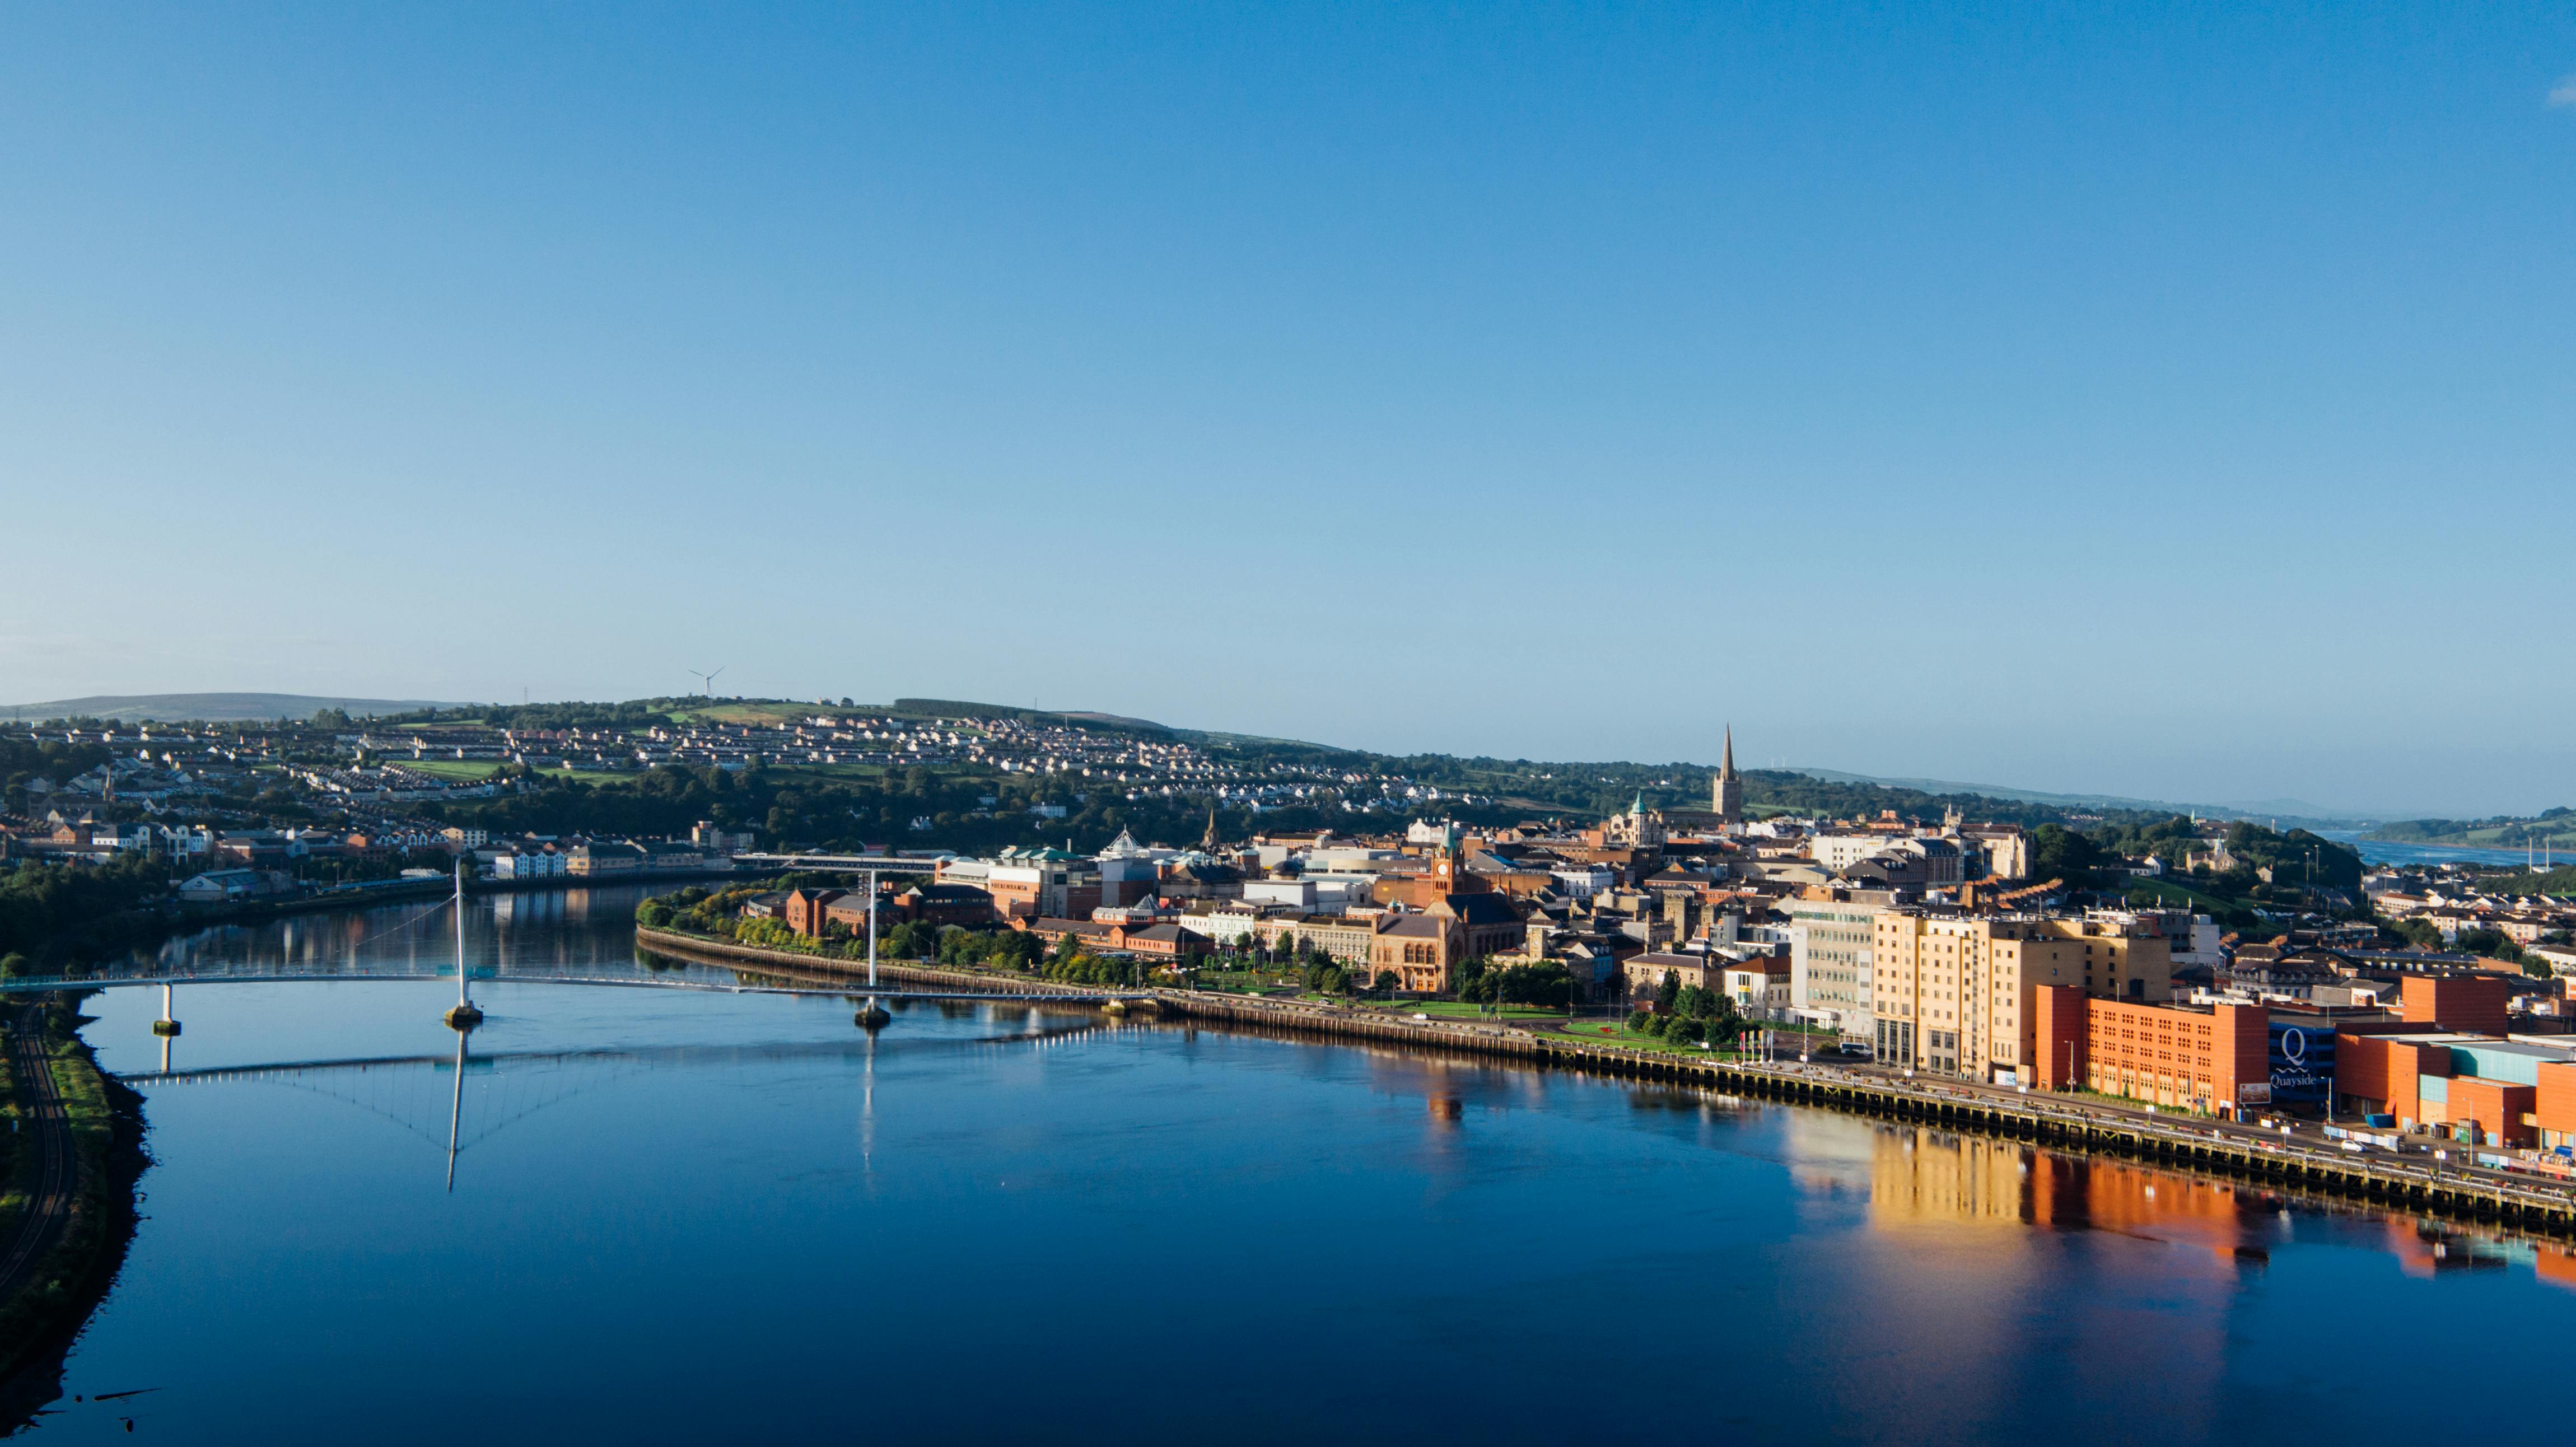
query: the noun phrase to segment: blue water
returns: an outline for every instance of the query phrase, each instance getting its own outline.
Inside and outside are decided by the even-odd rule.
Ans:
[[[1686,1092],[1007,1006],[911,1007],[871,1046],[843,1001],[509,984],[487,985],[460,1101],[436,983],[198,986],[179,992],[178,1071],[380,1057],[393,1063],[144,1080],[155,1158],[132,1259],[66,1368],[67,1393],[156,1390],[108,1404],[61,1402],[43,1437],[233,1443],[922,1440],[1375,1441],[2284,1441],[2458,1431],[2458,1401],[2385,1388],[2388,1364],[2424,1350],[2402,1323],[2476,1322],[2479,1341],[2538,1353],[2576,1328],[2576,1260],[2364,1215],[2324,1215],[2173,1175]],[[88,1033],[115,1071],[158,1074],[157,991],[103,995]],[[604,907],[576,922],[477,921],[477,951],[631,949]],[[2479,1413],[2483,1441],[2564,1440],[2537,1414]],[[237,954],[283,944],[235,935],[202,944]]]
[[[2420,865],[2449,863],[2524,866],[2527,860],[2526,851],[2467,847],[2438,846],[2363,839],[2353,830],[2320,830],[2321,837],[2352,845],[2366,864]],[[2553,856],[2556,864],[2576,862],[2561,856]],[[2537,866],[2537,857],[2530,857],[2530,862]]]

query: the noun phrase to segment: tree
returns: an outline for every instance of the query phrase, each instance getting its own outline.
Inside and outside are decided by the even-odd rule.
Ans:
[[[2387,923],[2382,926],[2413,946],[2425,949],[2437,949],[2443,942],[2439,929],[2428,920],[2417,918],[2409,918]]]
[[[1401,984],[1400,979],[1394,971],[1381,969],[1376,973],[1373,983],[1373,991],[1382,997],[1390,996]]]
[[[1734,1000],[1721,991],[1716,993],[1716,1008],[1708,1023],[1709,1036],[1722,1045],[1732,1045],[1743,1033],[1745,1023]]]
[[[1668,1015],[1672,1013],[1678,1000],[1681,987],[1677,972],[1668,969],[1663,976],[1657,992],[1656,1001],[1657,1014]]]
[[[2094,867],[2102,858],[2102,851],[2084,834],[2055,823],[2041,824],[2033,833],[2031,849],[2031,875],[2038,880],[2062,878],[2071,886],[2086,887],[2092,884]]]

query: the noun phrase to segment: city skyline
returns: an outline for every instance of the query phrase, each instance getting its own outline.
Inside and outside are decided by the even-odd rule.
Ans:
[[[2083,17],[1971,11],[1652,14],[1583,6],[1478,17],[1171,10],[403,15],[278,10],[16,16],[0,68],[12,348],[0,353],[0,469],[22,548],[0,585],[0,692],[29,701],[107,692],[239,689],[478,700],[674,695],[720,664],[723,689],[776,697],[928,695],[1101,711],[1375,749],[1562,759],[1708,759],[1728,718],[1753,762],[2183,801],[2283,798],[2386,814],[2532,812],[2576,796],[2576,753],[2545,730],[2576,689],[2532,626],[2572,510],[2561,481],[2576,24],[2548,8],[2293,17],[2178,5]]]

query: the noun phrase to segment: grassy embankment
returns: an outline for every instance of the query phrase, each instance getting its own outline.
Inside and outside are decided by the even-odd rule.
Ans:
[[[99,1070],[92,1051],[75,1033],[82,1021],[70,1005],[47,1006],[43,1026],[50,1071],[68,1117],[75,1175],[71,1213],[62,1232],[15,1299],[0,1304],[0,1377],[13,1373],[45,1351],[62,1349],[104,1294],[122,1260],[134,1226],[134,1185],[142,1169],[140,1097]],[[0,1177],[8,1183],[0,1199],[0,1241],[13,1238],[29,1202],[39,1165],[27,1107],[11,1071],[4,1078],[7,1097],[0,1107],[14,1127],[0,1142]]]

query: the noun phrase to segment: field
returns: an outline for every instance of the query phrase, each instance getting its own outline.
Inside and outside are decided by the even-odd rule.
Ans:
[[[455,782],[474,783],[488,779],[502,767],[501,762],[489,760],[410,760],[395,758],[386,762],[408,770]]]

